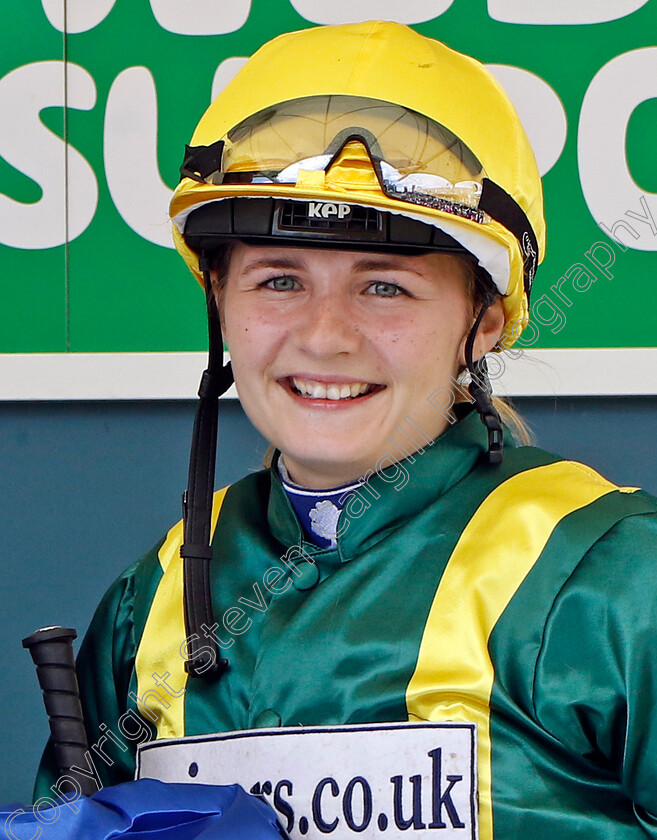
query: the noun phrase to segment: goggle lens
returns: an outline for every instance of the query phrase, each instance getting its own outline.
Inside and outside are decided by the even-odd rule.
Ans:
[[[365,146],[383,192],[390,198],[436,209],[483,223],[489,219],[478,207],[486,174],[475,154],[446,127],[412,110],[385,101],[342,95],[330,95],[291,100],[258,112],[231,129],[225,138],[220,168],[206,175],[203,180],[211,184],[297,184],[301,173],[327,171],[347,143],[356,140]]]

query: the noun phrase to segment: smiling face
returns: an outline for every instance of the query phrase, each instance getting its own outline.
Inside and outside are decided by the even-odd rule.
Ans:
[[[262,434],[281,451],[293,482],[315,488],[335,486],[361,477],[390,452],[393,459],[400,457],[388,440],[408,417],[432,439],[443,432],[449,421],[426,398],[439,387],[451,388],[464,364],[464,343],[473,321],[473,309],[462,259],[437,253],[418,256],[235,243],[226,277],[218,299],[225,341],[230,352],[237,390],[247,415]],[[493,346],[504,325],[499,302],[486,312],[476,339],[475,358]]]

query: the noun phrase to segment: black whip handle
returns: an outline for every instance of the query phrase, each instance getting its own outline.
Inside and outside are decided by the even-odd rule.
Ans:
[[[84,754],[89,750],[84,726],[72,644],[77,635],[74,629],[56,626],[38,630],[30,636],[22,640],[22,645],[29,650],[37,670],[37,675],[48,717],[56,761],[61,776],[73,777],[79,785],[82,795],[89,796],[98,790],[94,779],[71,770],[75,766],[85,768],[89,765]]]

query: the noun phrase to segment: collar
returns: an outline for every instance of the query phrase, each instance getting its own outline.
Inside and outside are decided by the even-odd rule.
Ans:
[[[360,488],[361,482],[357,481],[330,488],[312,489],[297,485],[292,482],[281,454],[277,463],[278,473],[289,500],[299,520],[306,538],[320,548],[336,548],[335,530],[341,510],[353,491]]]
[[[468,474],[487,451],[487,435],[477,413],[471,409],[460,421],[451,426],[429,445],[401,461],[395,462],[392,457],[383,459],[383,470],[370,475],[360,488],[353,492],[339,516],[337,533],[337,550],[340,560],[345,562],[369,548],[385,537],[388,532],[398,527],[419,513]],[[271,489],[268,507],[268,523],[275,538],[287,548],[302,543],[303,537],[300,525],[282,484],[277,466],[280,453],[276,452],[270,469]]]

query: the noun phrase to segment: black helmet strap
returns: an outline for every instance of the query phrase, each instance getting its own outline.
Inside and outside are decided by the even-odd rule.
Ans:
[[[202,375],[192,440],[187,490],[183,495],[183,543],[179,551],[184,563],[184,595],[187,657],[185,668],[190,677],[219,678],[228,665],[227,660],[220,658],[216,638],[210,586],[211,528],[218,421],[218,398],[231,386],[233,379],[230,363],[223,365],[223,345],[220,321],[212,288],[208,262],[203,255],[199,263],[205,282],[208,316],[209,347],[208,366]]]
[[[483,317],[490,304],[484,303],[471,329],[466,341],[465,350],[466,365],[471,377],[468,389],[473,400],[482,422],[486,427],[488,432],[488,464],[493,465],[501,463],[503,456],[504,439],[500,416],[492,401],[492,389],[490,383],[485,355],[473,362],[473,351],[475,338]]]

